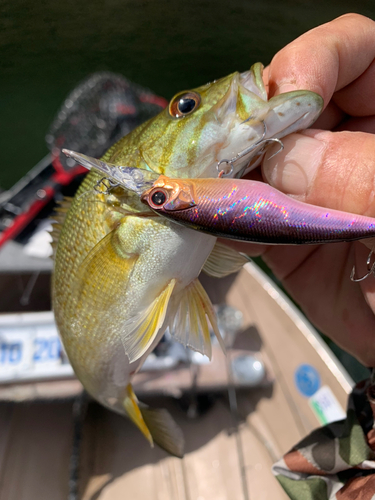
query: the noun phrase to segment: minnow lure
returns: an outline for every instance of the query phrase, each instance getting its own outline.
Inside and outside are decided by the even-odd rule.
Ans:
[[[312,244],[358,240],[375,236],[375,219],[312,205],[293,199],[267,184],[256,181],[240,179],[173,179],[161,176],[141,196],[141,201],[160,215],[191,228],[223,238],[268,244]]]
[[[350,241],[375,237],[375,219],[363,216],[325,208],[301,202],[290,197],[265,183],[251,180],[222,178],[202,179],[174,179],[139,169],[133,169],[129,167],[119,167],[69,151],[64,151],[88,168],[93,168],[108,176],[114,186],[120,186],[138,193],[142,202],[158,214],[190,228],[222,238],[268,244],[311,244]]]

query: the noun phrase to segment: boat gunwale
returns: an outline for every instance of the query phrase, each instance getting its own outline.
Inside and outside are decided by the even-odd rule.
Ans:
[[[266,292],[277,304],[296,326],[317,353],[336,379],[346,393],[350,394],[355,385],[354,381],[345,368],[310,322],[285,293],[281,289],[259,266],[252,262],[248,262],[244,267],[245,271],[253,277],[262,287]]]

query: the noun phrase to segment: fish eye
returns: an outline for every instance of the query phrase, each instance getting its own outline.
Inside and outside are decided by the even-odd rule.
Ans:
[[[166,194],[163,190],[157,189],[152,193],[151,198],[152,205],[153,205],[156,207],[160,207],[165,203],[167,199],[167,195]]]
[[[190,114],[198,108],[201,102],[201,98],[199,94],[195,92],[186,92],[176,95],[171,101],[169,107],[169,112],[172,117],[179,118]]]

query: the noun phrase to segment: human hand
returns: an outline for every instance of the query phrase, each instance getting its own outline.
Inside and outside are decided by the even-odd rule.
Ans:
[[[281,50],[273,59],[265,74],[268,79],[270,96],[297,89],[310,90],[322,95],[326,107],[312,129],[283,138],[284,150],[272,158],[268,159],[275,151],[271,148],[264,160],[262,170],[264,179],[276,188],[305,202],[333,209],[375,217],[375,22],[360,15],[348,14],[306,33]],[[354,263],[359,274],[364,270],[369,250],[362,242],[309,246],[265,246],[242,244],[235,247],[251,255],[260,255],[318,328],[367,366],[375,366],[375,278],[372,276],[360,283],[353,283],[349,278]],[[370,249],[375,242],[367,240],[366,244]]]

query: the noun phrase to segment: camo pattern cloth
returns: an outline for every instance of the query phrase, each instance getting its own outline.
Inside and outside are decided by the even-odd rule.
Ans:
[[[286,492],[292,500],[375,500],[375,384],[368,379],[356,385],[349,398],[347,413],[346,419],[329,424],[314,431],[300,442],[287,453],[273,467],[273,472]]]

